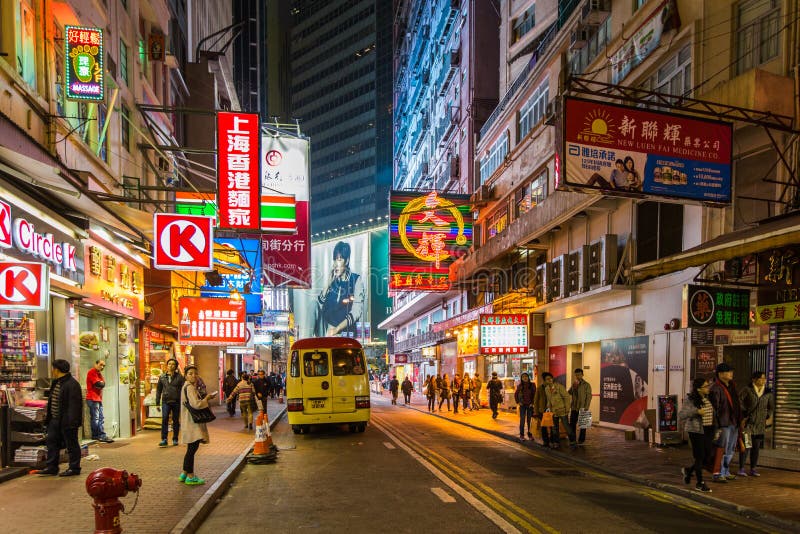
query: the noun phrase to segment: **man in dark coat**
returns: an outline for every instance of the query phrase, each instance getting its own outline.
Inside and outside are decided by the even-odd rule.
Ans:
[[[178,361],[174,358],[170,358],[167,362],[167,372],[161,375],[157,384],[156,397],[156,405],[161,405],[162,413],[161,438],[160,447],[167,447],[167,442],[170,412],[172,415],[173,438],[172,442],[174,446],[178,445],[180,426],[180,419],[181,393],[184,383],[184,378],[178,369]]]
[[[228,398],[238,383],[233,370],[229,369],[223,382],[223,388],[224,398]],[[230,417],[234,417],[236,409],[236,400],[235,398],[231,401],[226,403],[227,410]]]
[[[713,482],[726,482],[737,477],[730,472],[730,464],[738,443],[738,432],[741,418],[739,397],[733,379],[733,369],[729,364],[722,362],[716,368],[716,378],[709,389],[709,398],[714,410],[715,425],[718,435],[716,442],[715,460],[713,478]]]
[[[389,389],[392,396],[392,405],[396,405],[397,403],[398,392],[399,386],[399,382],[395,376],[392,377],[389,383]]]
[[[406,376],[401,386],[402,391],[404,395],[404,404],[410,404],[411,394],[414,388],[412,383],[408,377]]]
[[[46,439],[47,453],[46,468],[36,472],[41,475],[75,476],[80,474],[81,468],[80,463],[81,455],[78,437],[78,429],[82,426],[83,418],[83,402],[80,383],[70,374],[70,365],[68,361],[61,359],[57,359],[52,362],[52,374],[53,378],[50,388],[45,423],[47,428]],[[68,469],[58,474],[60,449],[66,448],[69,456],[69,465]]]

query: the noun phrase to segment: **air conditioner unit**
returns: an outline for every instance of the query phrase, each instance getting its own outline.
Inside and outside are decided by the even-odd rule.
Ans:
[[[567,258],[567,276],[567,287],[565,292],[567,296],[574,295],[586,291],[589,287],[588,272],[589,246],[585,245],[570,253]]]
[[[449,56],[450,66],[455,67],[460,64],[461,56],[461,51],[460,47],[450,51]]]
[[[598,26],[604,23],[610,15],[610,0],[586,0],[582,8],[580,22],[585,25]]]
[[[584,27],[579,27],[571,32],[570,37],[570,50],[578,50],[584,48],[588,44],[589,38],[589,30]]]
[[[548,278],[547,276],[548,300],[550,301],[557,300],[565,297],[566,277],[566,272],[565,267],[567,260],[567,255],[562,255],[555,258],[551,262],[547,264]]]
[[[603,236],[598,240],[590,244],[589,249],[589,259],[588,264],[589,286],[593,289],[611,284],[617,269],[618,261],[618,252],[617,237],[614,233]]]
[[[548,283],[548,264],[544,263],[536,267],[536,273],[534,289],[534,293],[537,304],[543,304],[548,302],[547,281]]]

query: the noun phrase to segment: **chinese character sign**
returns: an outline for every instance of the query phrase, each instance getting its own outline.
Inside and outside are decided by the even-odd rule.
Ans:
[[[471,246],[473,226],[468,196],[433,192],[427,193],[392,191],[390,202],[390,290],[445,291],[449,288],[449,265]]]
[[[524,314],[485,314],[480,316],[480,353],[485,354],[520,354],[528,352],[528,317]]]
[[[311,287],[311,268],[308,155],[309,145],[307,140],[293,137],[269,135],[262,136],[261,149],[261,186],[260,227],[262,231],[262,241],[264,272],[268,285],[307,289]]]
[[[223,298],[182,297],[179,300],[179,343],[190,345],[245,345],[247,340],[245,301],[241,300],[235,300]]]
[[[236,290],[244,297],[247,314],[260,314],[262,310],[261,285],[261,244],[258,239],[238,238],[223,238],[217,237],[214,241],[214,260],[220,275],[219,285],[210,285],[208,278],[200,288],[202,297],[215,297],[228,296],[232,288]]]
[[[687,285],[686,290],[686,314],[687,318],[686,325],[695,328],[699,327],[733,329],[742,329],[746,330],[750,328],[750,290],[745,290],[706,286]]]
[[[259,215],[260,191],[259,143],[260,133],[259,118],[257,114],[233,112],[217,112],[218,183],[219,224],[222,229],[258,229],[260,225]]]
[[[66,97],[71,100],[81,100],[100,101],[104,100],[103,30],[96,28],[65,26],[65,67],[66,79],[65,83]]]
[[[642,418],[647,405],[648,395],[648,374],[649,336],[639,336],[637,337],[601,341],[601,361],[600,380],[601,384],[600,401],[600,421],[610,423],[631,426]]]
[[[565,97],[563,179],[559,185],[563,188],[620,196],[636,196],[647,195],[695,200],[704,202],[729,203],[731,198],[732,127],[729,123],[698,119],[674,114],[646,111],[636,108]]]

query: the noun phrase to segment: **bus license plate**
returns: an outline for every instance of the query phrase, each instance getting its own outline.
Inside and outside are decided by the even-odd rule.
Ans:
[[[325,400],[311,400],[311,407],[317,409],[326,407],[325,406]]]

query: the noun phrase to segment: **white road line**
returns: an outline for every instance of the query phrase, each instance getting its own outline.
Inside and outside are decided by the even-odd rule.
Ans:
[[[383,442],[383,444],[386,448],[391,450],[396,448],[392,443],[388,442]]]
[[[455,503],[456,499],[447,493],[444,489],[438,487],[434,487],[430,489],[442,502],[447,503]]]
[[[382,423],[378,423],[373,416],[370,423],[381,431],[399,447],[407,452],[407,453],[457,494],[461,495],[464,499],[479,512],[495,524],[504,532],[508,534],[522,534],[519,530],[484,503],[478,499],[469,492],[465,491],[454,481],[449,478],[442,472],[415,451],[406,445],[393,435],[389,431]]]

